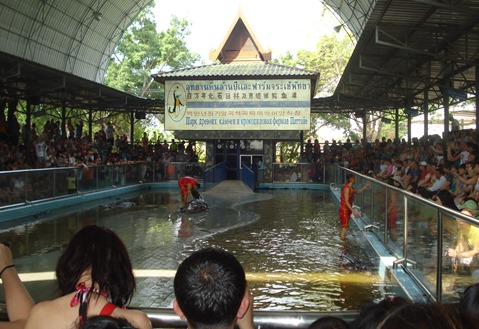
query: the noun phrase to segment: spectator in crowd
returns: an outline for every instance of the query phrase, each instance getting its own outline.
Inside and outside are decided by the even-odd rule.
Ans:
[[[136,328],[141,329],[151,329],[151,324],[148,318],[143,312],[124,308],[130,301],[136,286],[131,263],[126,247],[118,236],[112,231],[103,227],[92,225],[83,228],[74,235],[58,261],[56,269],[56,276],[62,297],[49,301],[42,302],[34,306],[29,317],[25,328],[29,329],[56,328],[70,328],[76,325],[82,325],[88,317],[99,315],[110,315],[117,318],[124,318]]]
[[[332,316],[326,316],[318,319],[312,323],[308,326],[308,329],[347,329],[349,328],[349,324],[344,320],[338,317]]]
[[[85,322],[79,329],[135,329],[129,322],[122,318],[117,318],[109,316],[95,316],[88,318]]]
[[[253,299],[249,291],[243,267],[233,255],[223,250],[216,248],[206,248],[195,252],[188,257],[180,264],[174,279],[174,285],[175,299],[173,303],[174,312],[182,319],[186,319],[189,328],[232,328],[236,325],[241,329],[253,329]]]
[[[458,174],[460,173],[456,173],[453,177],[457,179],[457,181],[463,184],[464,184],[464,189],[463,187],[464,194],[470,196],[474,197],[474,191],[479,179],[479,161],[475,161],[477,162],[469,162],[465,164],[466,170],[466,178]]]
[[[33,300],[18,276],[13,260],[12,253],[7,243],[2,243],[0,246],[0,277],[2,282],[7,313],[9,322],[4,322],[0,323],[0,328],[11,329],[19,329],[24,328],[27,319],[34,305]]]
[[[479,283],[475,283],[475,284],[468,286],[461,295],[459,304],[461,309],[466,316],[470,317],[470,321],[474,323],[479,323]]]
[[[464,323],[464,318],[458,308],[447,305],[434,303],[408,303],[397,308],[390,312],[378,325],[375,329],[454,329],[467,328],[468,323]]]
[[[444,187],[447,182],[447,180],[445,176],[444,175],[444,171],[442,167],[439,167],[434,169],[434,175],[430,182],[419,188],[418,193],[422,196],[429,199],[430,198]]]
[[[463,163],[463,165],[458,165],[451,168],[451,174],[453,178],[453,181],[451,185],[450,190],[454,197],[455,198],[459,198],[464,196],[464,185],[463,181],[467,180],[466,171],[466,167]],[[461,179],[458,178],[461,177]]]
[[[459,131],[460,127],[459,120],[457,120],[457,119],[452,116],[454,115],[450,115],[449,118],[450,123],[451,121],[451,131]]]
[[[396,297],[392,296],[381,301],[377,303],[373,302],[364,304],[361,308],[358,316],[354,319],[350,325],[350,329],[376,329],[376,328],[388,314],[392,313],[394,310],[410,303],[407,299],[400,297]]]
[[[455,203],[454,198],[450,191],[446,190],[440,190],[439,192],[432,196],[432,200],[436,202],[438,204],[454,210],[458,211],[459,209]]]
[[[451,257],[455,272],[468,272],[475,276],[478,276],[479,265],[476,258],[477,254],[479,254],[479,227],[470,224],[461,219],[456,220],[458,226],[457,233],[457,240],[454,248],[447,248],[447,255]],[[461,206],[460,206],[462,214],[469,216],[474,217],[476,212],[477,208],[477,204],[475,206],[469,206],[467,201]]]

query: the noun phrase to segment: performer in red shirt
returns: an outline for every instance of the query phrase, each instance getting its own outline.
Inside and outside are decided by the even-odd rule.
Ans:
[[[178,181],[178,185],[181,191],[181,209],[179,210],[183,211],[187,202],[189,202],[190,197],[191,193],[192,190],[196,190],[200,188],[200,185],[196,179],[192,177],[186,176],[181,178]]]
[[[355,176],[352,174],[346,174],[346,182],[342,189],[341,193],[340,202],[339,214],[341,227],[340,236],[340,240],[345,240],[351,214],[354,214],[355,217],[360,217],[359,213],[353,208],[354,196],[355,193],[362,193],[367,187],[366,185],[362,188],[356,191],[355,191],[353,186],[355,182]]]

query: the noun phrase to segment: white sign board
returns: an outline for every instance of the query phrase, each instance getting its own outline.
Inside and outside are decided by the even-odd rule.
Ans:
[[[306,79],[299,80],[261,80],[189,81],[165,81],[165,129],[170,130],[310,130],[310,111],[311,89],[310,80]]]

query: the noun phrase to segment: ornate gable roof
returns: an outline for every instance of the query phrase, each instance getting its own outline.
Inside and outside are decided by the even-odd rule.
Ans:
[[[249,25],[240,8],[234,20],[221,44],[217,50],[210,53],[210,60],[215,61],[217,60],[222,63],[241,62],[259,62],[266,61],[271,59],[271,51],[265,51],[260,44]]]

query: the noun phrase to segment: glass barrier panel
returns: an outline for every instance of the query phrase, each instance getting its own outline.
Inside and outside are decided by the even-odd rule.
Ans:
[[[111,188],[112,184],[112,173],[109,167],[110,166],[100,165],[96,167],[96,170],[98,182],[97,189],[102,189]]]
[[[314,168],[312,164],[308,163],[309,164],[300,164],[300,178],[301,178],[300,182],[307,183],[312,182],[311,177],[312,169]]]
[[[331,164],[326,164],[324,170],[324,175],[323,182],[328,184],[335,183],[339,183],[339,179],[338,181],[337,178],[336,172],[337,172],[336,168],[337,168],[335,165]]]
[[[378,229],[374,228],[373,230],[378,236],[381,241],[385,241],[385,234],[386,226],[385,228],[386,205],[386,196],[387,190],[385,186],[374,181],[371,185],[371,189],[372,193],[371,195],[374,200],[374,207],[372,213],[371,221],[371,225],[374,225]]]
[[[112,186],[117,187],[125,186],[126,184],[126,180],[125,167],[122,165],[110,165],[109,168],[111,173],[110,174],[112,178]]]
[[[143,165],[141,181],[146,182],[154,182],[155,180],[156,173],[155,172],[155,163],[151,162],[147,162],[143,164],[141,165]]]
[[[414,198],[407,198],[407,210],[408,220],[407,233],[408,237],[407,244],[407,259],[412,261],[409,269],[423,284],[427,288],[431,295],[436,296],[437,274],[437,260],[438,232],[439,214],[438,210],[431,206]]]
[[[139,180],[141,170],[139,165],[130,163],[125,163],[127,164],[124,164],[125,169],[126,181],[126,186],[137,184],[139,183],[140,179]]]
[[[404,257],[404,250],[403,250],[405,226],[405,221],[404,196],[399,189],[392,188],[386,188],[386,210],[383,215],[386,227],[386,232],[385,239],[390,249],[400,258]]]
[[[443,219],[443,230],[442,234],[443,240],[443,249],[440,253],[443,255],[442,270],[442,302],[450,303],[458,301],[460,294],[466,287],[476,283],[479,278],[479,224],[477,219],[466,220],[458,217],[450,216]]]
[[[193,177],[198,179],[202,179],[203,178],[204,166],[200,163],[196,162],[190,162],[192,163],[187,163],[185,164],[184,175],[187,176]]]
[[[165,176],[165,168],[164,163],[160,162],[154,162],[153,165],[153,181],[158,182],[160,182],[164,180]]]
[[[174,163],[170,162],[171,163],[166,163],[164,164],[165,168],[165,181],[173,180],[177,180],[177,172],[176,174],[177,169]]]
[[[60,197],[65,196],[71,194],[69,190],[73,190],[76,194],[76,174],[75,169],[71,168],[58,168],[53,170],[55,187],[54,192],[54,197]]]
[[[97,186],[97,170],[96,166],[88,166],[84,165],[79,168],[78,173],[78,190],[82,192],[88,192],[96,190]]]
[[[274,163],[273,166],[273,183],[290,183],[301,182],[302,172],[301,164],[285,163]]]
[[[27,196],[26,172],[22,173],[23,172],[14,171],[16,172],[3,173],[0,176],[0,206],[6,206],[14,204],[25,203]]]
[[[361,214],[363,217],[363,221],[368,225],[372,224],[372,218],[374,218],[374,209],[376,205],[376,202],[374,201],[373,194],[374,192],[372,187],[372,183],[367,181],[366,180],[361,178],[362,183],[361,183],[363,187],[365,183],[367,187],[367,188],[361,195],[360,193],[361,199]]]
[[[55,182],[54,179],[54,170],[36,170],[32,171],[28,171],[26,182],[26,189],[27,201],[35,201],[54,197]]]

